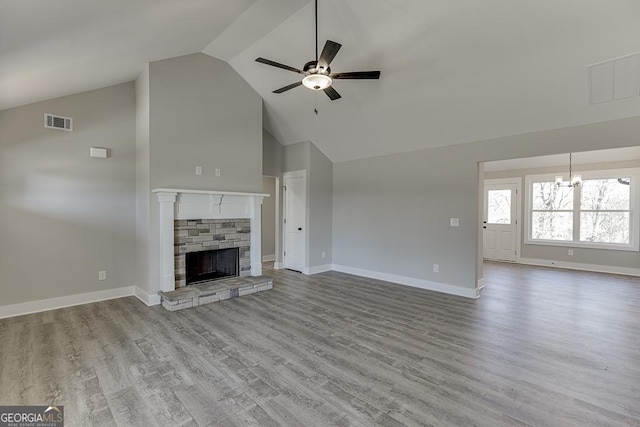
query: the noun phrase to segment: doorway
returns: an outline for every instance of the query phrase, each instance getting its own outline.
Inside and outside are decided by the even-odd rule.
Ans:
[[[271,196],[264,199],[262,206],[262,261],[267,262],[276,261],[277,234],[276,230],[278,222],[277,217],[277,177],[263,176],[262,183],[262,192]]]
[[[517,262],[520,239],[520,213],[521,179],[486,179],[484,185],[483,234],[483,258],[489,260]]]
[[[283,174],[283,210],[284,214],[283,219],[283,260],[284,268],[296,271],[303,272],[306,268],[307,230],[306,195],[306,170],[287,172]]]

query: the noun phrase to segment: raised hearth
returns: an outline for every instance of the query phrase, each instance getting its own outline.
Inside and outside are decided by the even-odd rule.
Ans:
[[[168,292],[159,292],[162,301],[162,305],[169,311],[175,311],[238,297],[268,290],[273,288],[273,282],[271,278],[266,276],[259,276],[257,277],[237,277],[219,280],[211,282],[192,285]]]

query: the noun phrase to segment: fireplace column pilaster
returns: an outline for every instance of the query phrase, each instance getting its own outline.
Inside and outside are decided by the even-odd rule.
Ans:
[[[250,220],[251,234],[250,240],[251,266],[251,276],[258,276],[262,275],[262,247],[261,238],[262,234],[261,227],[261,208],[263,201],[263,197],[254,197],[250,206],[251,212]]]
[[[159,214],[160,232],[161,252],[160,256],[161,272],[161,290],[167,292],[175,290],[175,272],[174,249],[174,229],[175,205],[177,193],[164,192],[156,194],[160,205]]]

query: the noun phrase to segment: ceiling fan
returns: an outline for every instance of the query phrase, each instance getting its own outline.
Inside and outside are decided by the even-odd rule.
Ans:
[[[258,62],[304,75],[302,80],[273,91],[279,94],[302,85],[308,88],[316,91],[323,90],[332,101],[339,99],[341,96],[332,86],[333,80],[342,79],[379,79],[380,75],[380,71],[365,71],[334,73],[331,72],[330,64],[337,54],[342,45],[328,39],[319,57],[318,55],[318,1],[315,0],[315,19],[316,59],[308,62],[304,66],[302,70],[273,61],[260,57],[255,60]]]

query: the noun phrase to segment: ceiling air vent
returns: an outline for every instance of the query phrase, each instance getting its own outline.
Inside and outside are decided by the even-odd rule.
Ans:
[[[73,130],[73,119],[71,118],[53,115],[51,114],[45,114],[44,119],[44,127],[47,128],[71,131]]]
[[[640,53],[637,53],[621,57],[588,66],[589,92],[589,99],[592,104],[611,101],[638,96],[640,95]]]

